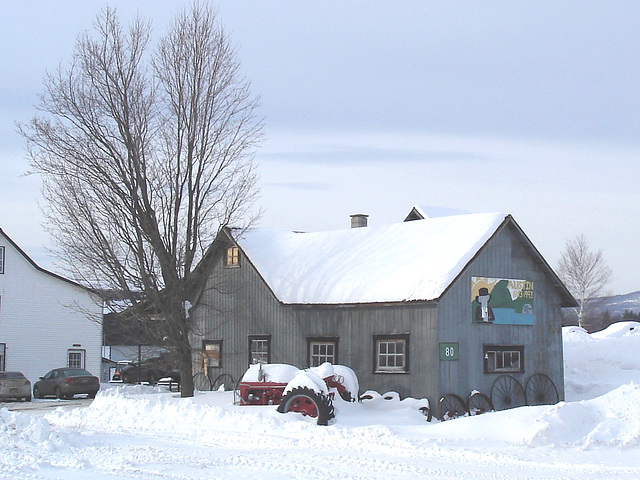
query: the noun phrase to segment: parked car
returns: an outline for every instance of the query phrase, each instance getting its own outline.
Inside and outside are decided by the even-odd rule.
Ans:
[[[117,367],[113,377],[113,381],[121,381],[125,383],[136,383],[145,382],[151,384],[155,384],[160,380],[166,378],[171,378],[177,382],[181,381],[179,371],[163,358],[159,357],[155,357],[143,361],[139,364],[135,362]]]
[[[4,400],[9,399],[31,401],[31,382],[20,372],[12,372],[2,371],[0,374],[0,399]]]
[[[50,371],[38,381],[34,384],[33,391],[34,398],[42,398],[46,396],[54,396],[58,398],[70,399],[77,394],[88,394],[89,398],[94,398],[100,387],[99,379],[86,370],[77,368],[59,368]]]

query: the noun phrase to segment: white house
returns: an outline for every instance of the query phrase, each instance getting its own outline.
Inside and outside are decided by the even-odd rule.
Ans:
[[[99,375],[101,369],[102,319],[102,308],[97,298],[88,290],[74,282],[41,268],[0,228],[0,370],[21,371],[32,383],[51,369],[66,366],[85,368],[95,375]]]

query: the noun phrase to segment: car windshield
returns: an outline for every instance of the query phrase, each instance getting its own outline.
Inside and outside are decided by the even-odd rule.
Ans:
[[[0,379],[4,379],[21,378],[25,378],[23,374],[20,372],[0,372]]]
[[[92,376],[91,373],[85,370],[81,369],[65,369],[64,372],[65,377],[87,376]]]

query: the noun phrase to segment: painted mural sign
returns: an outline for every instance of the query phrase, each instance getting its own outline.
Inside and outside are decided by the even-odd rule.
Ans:
[[[534,285],[532,281],[523,280],[480,277],[472,277],[472,309],[473,321],[479,323],[485,323],[519,325],[534,325]]]

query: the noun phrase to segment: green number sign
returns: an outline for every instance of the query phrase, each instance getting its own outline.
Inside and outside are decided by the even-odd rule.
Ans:
[[[440,361],[457,361],[459,358],[459,343],[439,343]]]

